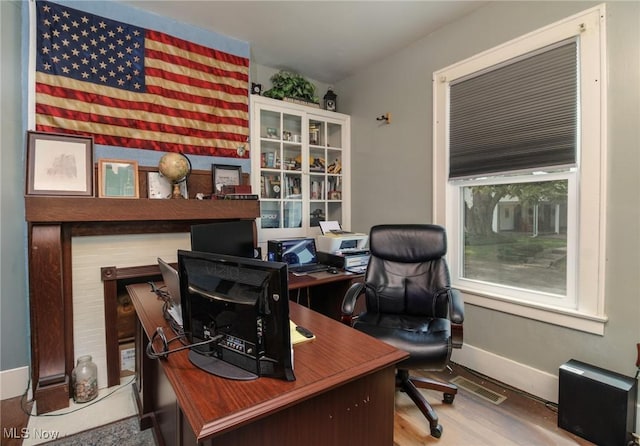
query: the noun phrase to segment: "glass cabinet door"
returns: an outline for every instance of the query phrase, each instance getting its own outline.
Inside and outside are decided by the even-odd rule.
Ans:
[[[259,140],[260,154],[260,190],[261,228],[302,228],[302,205],[303,181],[302,172],[303,122],[301,116],[272,110],[260,109],[260,136]]]
[[[319,118],[311,118],[308,123],[309,133],[309,177],[310,181],[308,193],[309,207],[309,223],[311,227],[319,226],[319,221],[334,220],[342,223],[343,151],[343,126],[338,123],[329,122]]]

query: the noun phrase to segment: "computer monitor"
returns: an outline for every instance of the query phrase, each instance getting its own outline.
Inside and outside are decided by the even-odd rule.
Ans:
[[[211,343],[195,347],[189,353],[190,360],[198,367],[210,373],[228,378],[248,380],[263,376],[272,377],[291,381],[295,380],[293,369],[293,353],[290,333],[287,267],[285,263],[264,261],[220,254],[178,250],[178,258],[184,330],[191,344],[213,339]]]
[[[191,227],[191,249],[194,251],[215,253],[252,258],[256,257],[255,253],[254,230],[254,220],[238,220],[236,221],[227,221],[193,225]]]
[[[315,238],[294,238],[288,239],[268,240],[268,260],[273,261],[281,261],[286,263],[291,267],[299,266],[318,263]]]

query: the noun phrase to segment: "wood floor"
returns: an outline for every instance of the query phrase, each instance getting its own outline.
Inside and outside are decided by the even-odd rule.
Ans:
[[[403,393],[396,393],[396,412],[394,428],[394,446],[416,446],[421,445],[458,446],[462,445],[477,446],[499,446],[524,445],[538,446],[593,445],[589,442],[557,427],[557,412],[540,401],[488,381],[467,371],[461,367],[452,364],[453,373],[446,372],[423,375],[445,381],[459,375],[508,398],[497,406],[481,398],[464,389],[459,389],[452,405],[442,403],[442,394],[434,391],[422,390],[436,412],[443,427],[443,436],[439,439],[430,436],[427,421],[409,398]]]
[[[453,375],[446,372],[427,375],[442,380],[448,380],[459,374],[508,398],[498,406],[460,388],[452,405],[441,403],[442,395],[436,392],[422,390],[438,414],[440,423],[443,427],[443,436],[439,439],[430,436],[427,421],[408,397],[402,393],[396,393],[396,412],[394,424],[394,446],[420,446],[424,445],[455,446],[506,446],[517,445],[546,446],[591,445],[591,443],[557,427],[557,414],[543,403],[475,376],[459,366],[453,365]],[[20,409],[20,398],[2,401],[1,422],[3,433],[0,443],[3,446],[21,446],[21,440],[5,438],[5,429],[26,427],[27,418]]]
[[[25,412],[21,408],[21,403],[22,397],[13,398],[1,401],[0,412],[0,423],[2,431],[2,435],[0,438],[0,445],[5,446],[19,446],[23,443],[19,438],[23,428],[27,428],[28,418]],[[30,411],[33,403],[29,402],[25,404],[25,411]]]

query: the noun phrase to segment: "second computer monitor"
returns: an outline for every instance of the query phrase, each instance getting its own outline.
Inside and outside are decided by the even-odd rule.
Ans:
[[[205,252],[236,256],[251,258],[255,258],[254,227],[254,222],[251,220],[239,220],[237,221],[230,221],[201,224],[191,226],[191,249],[194,251]]]

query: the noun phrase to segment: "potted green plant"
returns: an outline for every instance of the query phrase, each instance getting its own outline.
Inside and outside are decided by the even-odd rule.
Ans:
[[[288,98],[299,99],[317,104],[319,100],[315,92],[315,86],[299,74],[284,70],[281,71],[271,76],[272,88],[263,93],[264,96],[281,100]]]

